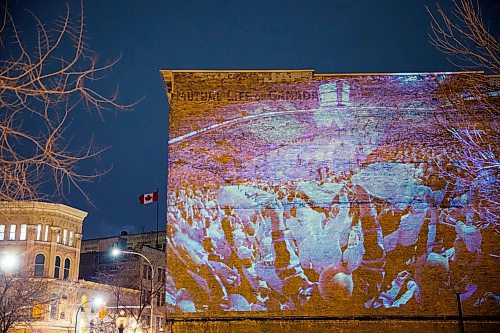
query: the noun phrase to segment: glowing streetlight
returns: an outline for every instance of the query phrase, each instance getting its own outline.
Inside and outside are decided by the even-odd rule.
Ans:
[[[124,254],[128,254],[137,255],[141,257],[147,261],[151,269],[151,288],[149,300],[150,302],[150,320],[149,327],[150,333],[153,333],[153,319],[154,311],[153,307],[154,303],[152,298],[154,287],[154,268],[151,262],[146,256],[139,252],[122,250],[116,247],[114,247],[111,252],[111,255],[115,257],[123,253]]]
[[[78,315],[81,309],[82,310],[83,309],[85,305],[91,302],[96,308],[99,308],[105,304],[105,301],[103,297],[101,296],[97,296],[91,301],[90,300],[83,303],[79,306],[76,313],[75,320],[74,333],[77,333],[78,323]]]
[[[6,273],[11,273],[15,271],[20,265],[20,261],[19,256],[13,253],[6,252],[8,253],[3,253],[0,257],[0,270],[1,270]]]

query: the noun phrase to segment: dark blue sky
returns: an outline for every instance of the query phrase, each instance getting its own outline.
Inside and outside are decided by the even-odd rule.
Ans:
[[[87,42],[102,64],[121,57],[107,76],[93,86],[96,90],[111,92],[119,86],[120,101],[125,104],[143,99],[130,111],[111,111],[103,113],[104,121],[95,115],[83,114],[74,120],[75,142],[92,134],[98,146],[110,148],[91,166],[103,169],[112,166],[112,170],[99,181],[83,185],[96,207],[89,206],[74,188],[63,202],[90,213],[84,223],[84,239],[118,234],[122,229],[131,232],[156,230],[156,205],[140,206],[137,199],[141,193],[160,188],[160,229],[165,225],[167,163],[168,105],[159,70],[164,69],[313,69],[318,73],[369,72],[416,72],[456,70],[445,57],[430,45],[428,38],[430,19],[425,9],[426,4],[433,6],[436,1],[416,0],[401,0],[257,1],[163,1],[89,0],[84,2]],[[65,12],[65,1],[19,1],[12,14],[22,22],[27,14],[18,8],[29,8],[46,23]],[[494,5],[494,1],[483,1],[487,22],[498,25],[499,7]],[[78,14],[79,1],[70,1],[71,9]],[[443,7],[450,8],[451,1],[441,1]]]

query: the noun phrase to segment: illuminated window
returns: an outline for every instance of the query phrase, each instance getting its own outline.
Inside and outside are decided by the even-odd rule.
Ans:
[[[16,234],[16,225],[11,225],[10,228],[9,240],[15,240]]]
[[[60,256],[56,256],[55,260],[54,275],[53,277],[55,278],[59,278],[60,274],[61,258]]]
[[[74,235],[73,231],[70,231],[69,236],[69,246],[73,246],[74,244]]]
[[[81,304],[83,304],[82,312],[87,312],[88,299],[87,295],[83,294],[81,298]]]
[[[63,279],[66,280],[69,278],[70,268],[70,259],[68,258],[66,258],[64,264],[64,270]]]
[[[41,318],[42,316],[42,306],[40,302],[35,300],[33,303],[32,316],[34,318]]]
[[[5,236],[5,225],[0,225],[0,240],[4,240]]]
[[[56,236],[56,243],[60,244],[61,240],[60,230],[58,230]]]
[[[38,224],[37,227],[36,239],[37,241],[41,240],[42,226],[42,224]]]
[[[39,277],[44,276],[44,270],[45,258],[44,254],[37,254],[35,258],[35,267],[34,276],[35,276]]]
[[[21,224],[20,233],[20,240],[26,240],[27,226],[26,224]]]
[[[46,225],[45,226],[44,241],[48,241],[49,237],[49,227],[50,226]]]
[[[64,245],[67,245],[67,229],[64,229],[63,232],[63,241],[62,241]]]

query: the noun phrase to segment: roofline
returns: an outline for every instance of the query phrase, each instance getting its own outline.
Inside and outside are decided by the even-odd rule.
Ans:
[[[60,203],[55,203],[32,201],[0,201],[0,210],[3,209],[14,211],[24,211],[28,210],[37,211],[42,211],[52,213],[56,213],[64,215],[71,218],[75,218],[81,220],[85,219],[89,213]]]
[[[84,239],[81,241],[103,240],[106,239],[116,238],[114,237],[122,238],[126,236],[136,235],[149,234],[156,233],[156,231],[148,231],[150,232],[136,233],[131,233],[126,235],[122,235],[106,236],[96,238]],[[166,232],[166,230],[159,230],[158,233]]]
[[[254,70],[248,70],[250,69],[243,70],[237,69],[239,70],[213,70],[191,69],[182,69],[164,70],[160,69],[160,73],[264,73],[283,72],[287,73],[292,72],[312,72],[316,76],[386,76],[402,76],[413,75],[430,74],[441,75],[478,74],[485,74],[485,71],[456,71],[424,72],[383,72],[339,73],[316,73],[314,69],[301,69],[279,70],[264,70],[260,69]]]
[[[214,70],[192,69],[182,69],[168,70],[164,70],[160,69],[160,72],[171,72],[175,73],[180,72],[188,72],[211,73],[217,73],[221,72],[230,73],[241,73],[264,72],[314,72],[314,69],[302,69],[280,70],[258,69],[254,70],[248,69],[240,70],[242,69],[234,70]]]
[[[458,72],[400,72],[402,73],[396,72],[385,72],[363,73],[335,73],[331,74],[325,73],[320,73],[314,75],[316,76],[410,76],[426,74],[443,75],[452,75],[475,74],[484,74],[484,71],[460,71]]]

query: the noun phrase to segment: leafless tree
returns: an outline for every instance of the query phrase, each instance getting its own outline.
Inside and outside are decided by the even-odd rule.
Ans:
[[[64,288],[60,288],[57,295],[51,293],[50,283],[47,279],[32,277],[32,274],[25,272],[14,274],[10,274],[0,273],[0,333],[6,333],[11,329],[17,326],[28,327],[35,321],[43,319],[47,314],[50,305],[54,302],[59,301]]]
[[[475,69],[488,70],[497,75],[500,71],[500,46],[496,37],[489,32],[481,14],[478,1],[470,0],[453,0],[454,8],[449,14],[438,5],[434,13],[428,6],[427,10],[432,19],[430,39],[432,44],[442,52],[460,60],[461,62],[455,64],[460,68],[468,70]]]
[[[85,30],[82,0],[79,18],[75,21],[70,14],[70,7],[67,6],[65,15],[48,25],[41,22],[35,14],[28,11],[36,28],[36,45],[29,45],[27,35],[21,31],[9,9],[7,1],[2,9],[0,23],[0,46],[3,50],[0,64],[0,200],[40,199],[43,195],[40,186],[46,182],[53,183],[58,194],[64,194],[63,189],[67,186],[74,186],[86,196],[80,184],[93,180],[105,171],[86,173],[82,172],[79,167],[83,161],[96,158],[104,149],[95,147],[92,141],[84,148],[74,148],[71,143],[70,134],[74,113],[83,110],[123,109],[132,106],[119,104],[116,93],[109,97],[92,88],[92,83],[100,79],[116,62],[99,65],[96,58],[86,45],[84,35]]]
[[[473,193],[476,201],[481,203],[481,219],[493,222],[498,220],[500,199],[498,188],[498,172],[500,165],[498,158],[498,143],[500,139],[499,131],[500,105],[498,93],[500,89],[500,45],[497,37],[489,32],[480,10],[478,1],[470,0],[453,0],[454,7],[449,13],[438,5],[435,10],[427,9],[431,19],[431,28],[430,41],[439,50],[449,56],[450,61],[463,71],[470,71],[455,77],[448,77],[443,80],[435,79],[438,100],[438,111],[436,115],[437,124],[443,127],[452,140],[457,153],[448,157],[453,168],[442,168],[442,173]]]
[[[109,284],[111,291],[113,300],[110,300],[110,304],[114,304],[118,314],[118,309],[124,310],[127,317],[132,318],[136,322],[149,327],[149,323],[143,318],[150,316],[151,302],[155,309],[161,308],[165,309],[164,298],[165,300],[165,279],[164,274],[158,274],[158,269],[165,266],[164,255],[153,257],[149,256],[156,272],[152,277],[150,266],[135,256],[125,257],[122,262],[99,266],[95,279],[100,283]],[[143,266],[139,265],[142,261]]]

